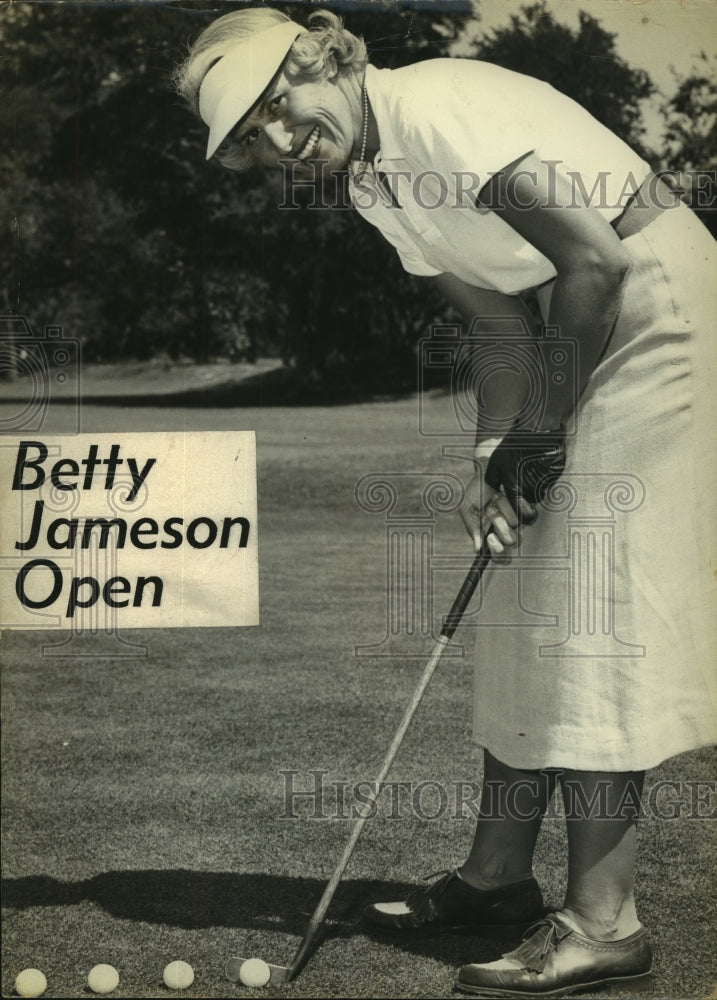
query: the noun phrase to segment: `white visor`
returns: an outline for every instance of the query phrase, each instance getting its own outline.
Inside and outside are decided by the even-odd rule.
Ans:
[[[228,48],[219,60],[207,73],[201,85],[199,95],[199,109],[202,119],[210,127],[206,159],[210,158],[235,125],[242,119],[256,102],[276,74],[296,38],[306,30],[290,20],[280,23]]]

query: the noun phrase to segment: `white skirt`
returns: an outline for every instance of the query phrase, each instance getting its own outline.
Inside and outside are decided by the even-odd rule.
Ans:
[[[577,433],[569,439],[567,469],[535,525],[522,529],[520,543],[509,565],[491,568],[478,612],[474,701],[474,737],[502,762],[520,768],[560,767],[607,771],[645,770],[678,753],[717,742],[717,643],[713,630],[716,617],[717,433],[717,261],[715,241],[690,210],[682,206],[665,211],[642,231],[623,242],[633,258],[620,314],[606,354],[592,377],[578,410]]]

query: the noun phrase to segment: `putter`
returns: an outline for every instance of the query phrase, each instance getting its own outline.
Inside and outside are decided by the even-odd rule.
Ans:
[[[270,976],[269,982],[275,985],[291,982],[305,964],[313,943],[323,922],[327,910],[350,859],[366,822],[372,812],[390,768],[445,649],[453,635],[491,558],[490,548],[484,543],[475,558],[446,618],[431,655],[388,751],[368,802],[369,808],[356,821],[342,855],[309,922],[291,965],[283,966],[269,964]],[[225,976],[232,982],[240,982],[240,969],[247,959],[232,956],[225,964]]]

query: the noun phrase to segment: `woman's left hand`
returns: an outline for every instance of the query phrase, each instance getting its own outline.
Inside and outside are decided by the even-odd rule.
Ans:
[[[493,490],[504,492],[522,523],[532,523],[537,516],[536,505],[542,503],[548,490],[562,476],[566,461],[564,429],[551,431],[522,432],[518,429],[511,430],[492,452],[485,471],[485,480]]]

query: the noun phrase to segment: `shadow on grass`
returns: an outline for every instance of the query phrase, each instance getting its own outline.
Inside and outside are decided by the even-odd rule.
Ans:
[[[2,880],[3,907],[25,910],[40,907],[72,906],[87,902],[97,905],[115,918],[193,929],[221,927],[258,931],[267,930],[301,937],[326,885],[324,880],[273,875],[262,873],[240,874],[179,870],[136,870],[106,872],[83,881],[66,882],[44,875]],[[401,936],[386,934],[365,924],[360,915],[368,901],[404,898],[415,885],[364,880],[346,880],[339,885],[319,940],[367,934],[377,940],[397,945],[404,950],[452,963],[489,960],[516,943],[517,937],[502,936],[486,941],[477,941],[474,931],[470,936],[459,933],[407,939]]]

